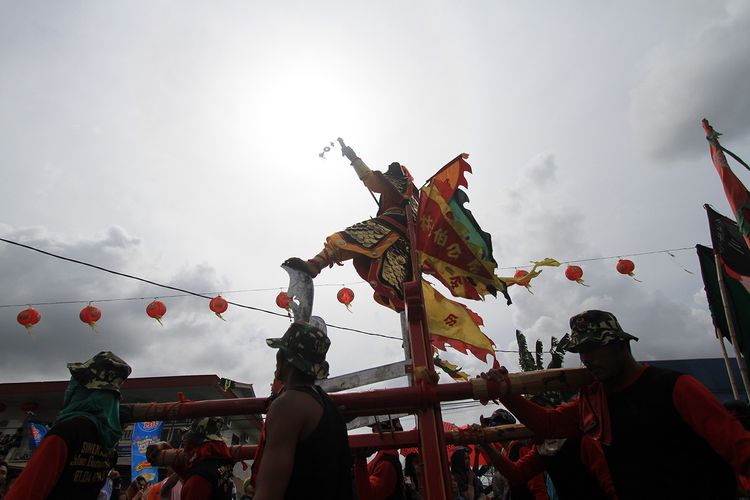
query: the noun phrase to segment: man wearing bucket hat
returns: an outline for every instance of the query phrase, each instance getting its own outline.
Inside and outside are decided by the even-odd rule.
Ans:
[[[181,499],[186,500],[199,500],[203,499],[218,500],[229,500],[233,498],[232,483],[234,462],[231,457],[228,447],[221,436],[221,432],[224,426],[224,419],[220,417],[204,417],[193,420],[189,429],[183,439],[184,451],[188,458],[187,470],[178,472],[185,481],[181,491]]]
[[[65,392],[63,409],[7,495],[6,500],[96,498],[110,471],[117,462],[116,446],[122,435],[119,412],[120,387],[131,372],[131,366],[109,351],[101,352],[84,363],[68,363],[71,379]]]
[[[644,498],[691,498],[734,499],[737,493],[735,474],[750,475],[750,434],[724,408],[708,389],[691,376],[668,370],[641,364],[634,360],[629,342],[639,339],[624,331],[613,314],[605,311],[589,310],[570,318],[571,335],[568,350],[579,354],[582,362],[594,376],[595,382],[583,388],[578,398],[555,409],[544,408],[518,396],[503,397],[502,402],[525,424],[541,438],[559,438],[586,435],[600,442],[619,499]],[[502,378],[508,371],[503,368],[488,373],[489,378]]]
[[[267,340],[268,346],[277,349],[275,377],[285,385],[278,396],[272,397],[254,465],[255,500],[298,499],[353,499],[352,460],[348,444],[346,424],[332,401],[315,382],[328,376],[329,367],[325,357],[331,342],[321,327],[307,323],[293,323],[282,337]]]

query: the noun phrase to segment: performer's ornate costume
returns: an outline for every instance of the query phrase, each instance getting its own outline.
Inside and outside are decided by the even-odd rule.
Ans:
[[[392,163],[386,172],[373,171],[348,147],[343,147],[344,153],[351,161],[356,173],[370,191],[380,194],[379,207],[376,217],[353,225],[328,237],[322,251],[311,260],[289,259],[288,264],[302,268],[314,277],[325,267],[351,259],[358,274],[374,288],[374,298],[377,302],[398,312],[404,311],[403,283],[412,279],[413,274],[407,230],[406,210],[411,209],[415,212],[417,206],[416,189],[412,183],[412,178],[407,169],[398,163]]]

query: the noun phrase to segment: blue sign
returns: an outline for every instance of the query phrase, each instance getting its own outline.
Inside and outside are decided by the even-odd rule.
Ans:
[[[47,432],[47,428],[43,424],[33,423],[29,423],[30,437],[30,445],[32,449],[37,448],[45,436]]]
[[[148,445],[156,443],[161,440],[160,436],[162,427],[162,421],[153,421],[149,422],[138,422],[134,424],[132,436],[131,457],[131,477],[133,481],[139,476],[143,476],[149,483],[154,484],[158,482],[158,467],[152,466],[147,460],[145,456]]]

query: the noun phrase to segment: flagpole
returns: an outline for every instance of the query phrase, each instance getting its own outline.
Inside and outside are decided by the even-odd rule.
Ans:
[[[734,325],[734,319],[729,307],[728,296],[724,279],[723,269],[717,253],[715,253],[714,257],[723,305],[731,341],[735,352],[736,360],[739,366],[747,400],[750,401],[750,383],[748,377],[746,364],[738,346],[736,336]]]
[[[409,329],[407,320],[406,315],[406,311],[401,311],[399,314],[402,333],[404,355],[407,362],[412,360],[412,353],[410,345],[409,333]],[[414,385],[413,371],[407,371],[407,378],[410,387]]]
[[[730,384],[734,400],[739,400],[739,396],[733,370],[732,371],[728,356],[723,337],[721,333],[718,328],[715,328],[715,332],[719,341],[721,347]]]

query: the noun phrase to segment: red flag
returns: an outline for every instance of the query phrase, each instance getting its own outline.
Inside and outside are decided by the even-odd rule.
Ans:
[[[740,232],[750,247],[750,194],[740,180],[738,179],[730,168],[724,153],[727,152],[734,158],[747,167],[747,165],[737,156],[723,148],[718,141],[718,138],[721,134],[715,131],[706,119],[702,119],[702,124],[706,133],[706,137],[710,145],[711,158],[720,177],[728,200],[735,217]]]

